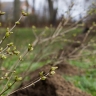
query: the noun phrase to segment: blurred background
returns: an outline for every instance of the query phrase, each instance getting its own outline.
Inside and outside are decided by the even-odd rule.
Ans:
[[[51,24],[55,26],[61,21],[62,17],[66,20],[66,19],[70,18],[70,23],[75,22],[81,19],[86,15],[88,14],[88,10],[90,9],[92,4],[94,3],[92,2],[96,2],[96,0],[73,0],[75,1],[71,0],[0,0],[0,10],[4,11],[5,12],[7,13],[5,15],[0,17],[0,20],[3,24],[3,26],[7,26],[11,25],[10,26],[14,24],[14,21],[17,21],[19,18],[21,14],[22,9],[23,10],[29,13],[29,16],[23,18],[20,26],[24,27],[28,27],[34,25],[40,27],[47,25],[48,27]],[[5,23],[6,22],[8,23]],[[27,23],[24,23],[25,22]]]

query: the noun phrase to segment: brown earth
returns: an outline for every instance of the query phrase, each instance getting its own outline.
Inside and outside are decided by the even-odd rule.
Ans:
[[[21,90],[17,92],[10,96],[92,96],[88,94],[75,87],[74,85],[67,81],[65,81],[63,77],[58,73],[60,73],[59,69],[60,70],[59,68],[55,75],[51,76],[47,76],[49,77],[44,81],[39,81],[38,84],[37,82],[35,86],[32,86],[28,88]],[[29,74],[30,78],[30,81],[22,83],[20,87],[26,86],[27,84],[32,82],[32,81],[36,80],[37,77],[38,79],[38,73],[41,71],[48,72],[50,70],[51,66],[49,65],[46,66],[48,67],[45,66],[40,69],[37,70]],[[71,67],[66,67],[67,65],[65,67],[64,69],[66,69],[65,73],[67,73],[67,70],[70,70],[68,69],[67,68],[73,68]],[[60,67],[64,67],[65,66],[58,66]],[[75,69],[73,70],[78,70],[76,69]],[[69,71],[71,72],[73,71]],[[73,69],[70,69],[71,70]]]
[[[81,75],[86,72],[82,69],[79,69],[78,67],[71,65],[67,63],[63,63],[61,64],[56,65],[58,66],[58,68],[57,72],[61,74],[66,74],[71,76],[76,75]]]

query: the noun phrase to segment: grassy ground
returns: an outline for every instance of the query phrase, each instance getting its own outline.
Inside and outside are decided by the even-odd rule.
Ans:
[[[85,59],[87,60],[81,60],[83,61],[79,60],[78,61],[76,60],[72,60],[68,62],[71,62],[69,63],[78,67],[86,70],[86,73],[84,75],[80,76],[71,76],[73,77],[69,76],[64,76],[66,79],[67,80],[71,82],[76,86],[85,91],[92,94],[92,96],[96,96],[96,67],[93,66],[96,66],[96,59],[91,57],[89,58]]]
[[[92,96],[96,96],[96,68],[92,68],[91,66],[95,65],[96,61],[95,58],[89,57],[86,58],[81,60],[72,60],[68,61],[71,62],[69,63],[76,66],[80,68],[86,69],[87,71],[85,72],[87,73],[82,76],[74,76],[70,77],[68,76],[64,76],[65,79],[75,84],[76,86],[85,91],[92,94]],[[14,34],[13,34],[6,40],[4,42],[2,45],[2,46],[6,46],[7,43],[14,42],[14,43],[17,47],[17,49],[21,50],[22,53],[27,47],[28,43],[32,43],[35,39],[35,37],[34,36],[31,28],[26,28],[20,29],[18,28],[14,30]],[[17,70],[17,74],[24,71],[25,69],[26,71],[26,69],[30,63],[32,59],[33,57],[34,59],[34,55],[31,54],[30,56],[27,56],[25,60],[21,63],[19,68]],[[7,69],[11,67],[17,59],[19,57],[15,56],[10,58],[9,58],[4,61],[3,64],[4,68]],[[33,70],[34,70],[39,67],[43,66],[45,64],[51,60],[46,60],[48,61],[36,62],[38,63],[33,63],[30,69]],[[74,34],[82,31],[79,29],[73,31],[69,34],[67,34],[67,37],[70,38],[70,36],[74,36],[71,34]],[[51,30],[47,30],[46,33],[48,35],[52,34],[52,30],[55,30],[53,29]],[[45,29],[37,29],[36,35],[37,34],[41,34],[39,33]],[[3,34],[5,33],[2,33],[6,31],[3,29],[2,29],[0,34],[3,36],[2,34]],[[57,42],[55,45],[54,43],[55,48],[59,47],[58,46],[57,44],[58,44]],[[38,50],[40,49],[40,45],[39,47],[37,50],[34,51],[38,53]],[[1,89],[3,87],[2,85]]]

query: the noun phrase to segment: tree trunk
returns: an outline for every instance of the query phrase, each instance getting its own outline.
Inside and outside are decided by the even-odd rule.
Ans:
[[[21,11],[20,6],[20,0],[14,0],[14,6],[13,17],[14,15],[13,20],[16,21],[19,19]]]
[[[32,0],[32,14],[35,14],[35,0]]]
[[[0,1],[0,10],[1,12],[2,8],[1,0]],[[2,21],[2,17],[0,15],[0,23]]]
[[[53,5],[53,1],[52,0],[48,0],[49,13],[50,15],[49,14],[50,18],[51,19],[49,19],[51,24],[53,24],[53,26],[56,22],[57,9],[54,9]]]
[[[27,13],[29,9],[29,5],[28,0],[25,0],[26,5],[27,9],[26,7],[26,11]]]

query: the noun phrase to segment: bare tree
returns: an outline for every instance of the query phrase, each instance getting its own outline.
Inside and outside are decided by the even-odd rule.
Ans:
[[[27,13],[29,9],[29,5],[28,0],[25,0],[26,6],[26,11]]]
[[[32,0],[32,13],[35,14],[35,0]]]
[[[52,0],[48,0],[48,3],[49,11],[50,23],[54,25],[56,21],[57,12],[57,8],[54,8],[53,3],[55,2]]]
[[[13,14],[14,18],[13,16],[15,22],[16,21],[19,19],[20,15],[21,8],[20,7],[20,0],[14,0],[14,9]]]
[[[87,7],[86,11],[88,12],[86,13],[90,15],[87,17],[85,22],[88,26],[91,26],[93,22],[96,22],[96,0],[85,0],[85,4]],[[88,24],[89,24],[90,25],[88,25]]]
[[[0,1],[0,12],[1,10],[1,0]]]
[[[0,1],[0,12],[2,8],[1,0]],[[2,19],[0,15],[0,17],[0,22]]]

